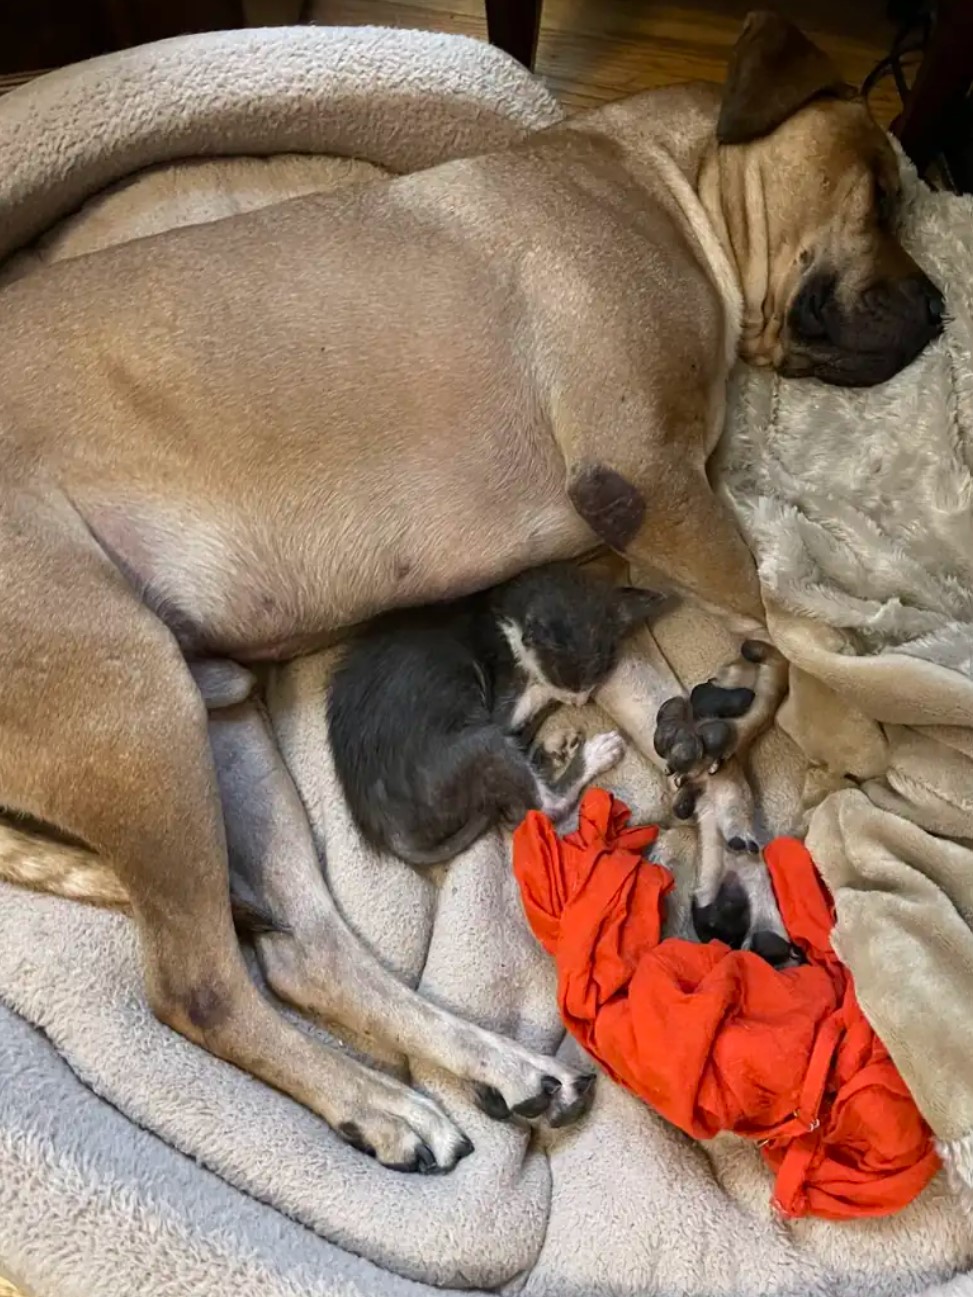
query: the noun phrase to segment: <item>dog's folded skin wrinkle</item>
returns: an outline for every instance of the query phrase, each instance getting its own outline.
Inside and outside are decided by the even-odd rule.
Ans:
[[[735,631],[760,635],[765,615],[755,563],[727,505],[712,492],[705,470],[723,429],[727,378],[735,358],[844,385],[888,379],[942,331],[943,297],[895,237],[877,197],[897,192],[897,156],[862,104],[848,100],[830,60],[782,17],[753,15],[734,51],[725,88],[673,87],[606,105],[500,151],[137,240],[19,277],[0,294],[1,565],[0,644],[4,715],[30,749],[0,745],[0,803],[87,845],[114,872],[138,924],[149,1004],[160,1019],[196,1043],[291,1096],[398,1168],[448,1170],[468,1151],[464,1135],[436,1103],[295,1029],[254,987],[235,937],[227,867],[261,855],[265,824],[244,792],[225,805],[227,788],[247,770],[281,783],[251,716],[248,676],[198,664],[282,661],[315,649],[389,609],[433,604],[497,585],[545,562],[576,560],[598,538],[638,569],[728,617]],[[499,1091],[508,1108],[538,1105],[545,1076],[561,1081],[544,1115],[555,1126],[583,1111],[585,1076],[437,1012],[375,967],[307,877],[311,856],[256,894],[282,929],[256,937],[272,983],[301,1008],[336,1010],[377,1037]],[[777,930],[751,852],[753,803],[740,760],[781,699],[782,667],[772,656],[718,685],[755,691],[750,708],[734,716],[741,694],[699,717],[686,702],[667,711],[656,744],[684,782],[676,806],[700,819],[700,905],[718,900],[728,842],[744,841],[748,852],[730,853],[750,901],[750,934]],[[621,738],[591,740],[578,779],[593,779],[622,755]],[[213,737],[236,726],[255,747],[232,750],[235,772],[220,768]],[[577,799],[578,784],[544,789],[545,808],[562,812]],[[54,844],[74,862],[60,873],[65,891],[84,876],[76,847]],[[280,792],[289,814],[308,831],[300,800]],[[524,690],[523,724],[545,694]],[[835,284],[815,297],[813,276],[824,268]],[[562,701],[585,692],[568,678],[557,685]],[[541,651],[521,635],[522,662]]]

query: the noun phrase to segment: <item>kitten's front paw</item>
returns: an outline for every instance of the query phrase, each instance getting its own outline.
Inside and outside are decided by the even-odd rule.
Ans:
[[[556,772],[561,771],[569,764],[584,743],[584,736],[582,730],[572,727],[566,727],[543,737],[540,746]]]
[[[585,776],[588,781],[595,778],[618,764],[626,752],[626,742],[618,732],[611,731],[596,735],[587,740],[584,750],[585,768]]]

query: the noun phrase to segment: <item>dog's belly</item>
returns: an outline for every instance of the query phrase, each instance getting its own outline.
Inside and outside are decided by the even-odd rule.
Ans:
[[[499,582],[531,565],[582,553],[593,545],[591,534],[572,509],[563,491],[538,481],[537,490],[512,493],[476,480],[440,483],[421,504],[401,509],[394,519],[339,498],[333,510],[319,511],[299,498],[278,514],[242,508],[205,512],[186,502],[97,502],[83,510],[91,530],[146,603],[170,627],[187,655],[225,655],[242,661],[282,660],[319,647],[340,630],[386,609],[454,597]],[[357,500],[369,498],[358,483]]]

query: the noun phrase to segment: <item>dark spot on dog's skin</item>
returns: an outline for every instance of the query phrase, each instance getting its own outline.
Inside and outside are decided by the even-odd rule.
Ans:
[[[402,581],[413,571],[413,565],[411,561],[401,556],[396,556],[394,563],[394,576],[397,581]]]
[[[230,1012],[229,999],[214,987],[202,985],[193,989],[186,998],[186,1014],[191,1024],[202,1031],[212,1030],[227,1020]]]
[[[646,513],[646,503],[640,492],[620,474],[607,466],[597,465],[580,471],[568,487],[568,496],[576,511],[602,541],[617,551],[624,551],[641,528]]]
[[[719,940],[733,949],[740,949],[747,936],[750,920],[750,907],[746,892],[735,874],[729,873],[724,879],[714,901],[706,905],[700,905],[694,900],[692,906],[692,922],[699,940],[704,944],[714,940]]]
[[[707,681],[694,687],[690,696],[690,702],[693,715],[698,719],[723,718],[736,718],[746,713],[752,705],[755,695],[753,690],[745,687],[727,688],[719,685],[712,681]]]

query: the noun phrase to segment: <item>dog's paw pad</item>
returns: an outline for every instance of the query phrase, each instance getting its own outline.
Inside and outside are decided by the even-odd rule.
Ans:
[[[755,696],[753,689],[743,687],[731,688],[722,686],[712,681],[708,681],[694,687],[690,696],[691,711],[698,720],[736,718],[745,714],[752,704]]]

